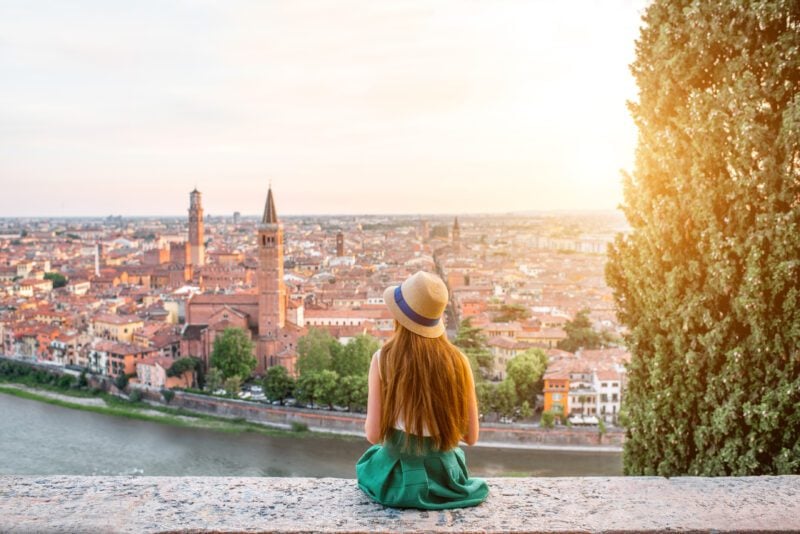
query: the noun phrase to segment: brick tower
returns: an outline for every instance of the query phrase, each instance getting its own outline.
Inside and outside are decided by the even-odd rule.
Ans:
[[[455,253],[460,253],[461,249],[460,232],[460,228],[457,217],[455,217],[454,223],[452,231],[452,245]]]
[[[340,257],[344,256],[344,237],[343,232],[339,231],[336,236],[336,257]]]
[[[259,363],[266,363],[265,368],[274,364],[270,357],[274,356],[280,346],[278,342],[280,330],[285,326],[287,293],[284,281],[283,238],[283,226],[278,220],[272,191],[270,186],[262,219],[258,227],[258,251],[259,264],[257,274],[258,296],[258,355]]]
[[[189,221],[189,241],[191,253],[191,264],[194,266],[201,266],[205,264],[204,234],[203,219],[203,211],[201,201],[201,193],[195,188],[190,194]]]

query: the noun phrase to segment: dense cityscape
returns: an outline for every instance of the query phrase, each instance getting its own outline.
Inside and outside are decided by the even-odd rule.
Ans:
[[[283,366],[289,379],[299,379],[298,359],[304,352],[303,340],[323,336],[343,347],[367,339],[377,346],[391,337],[395,324],[383,301],[383,289],[420,270],[437,273],[445,280],[451,297],[446,316],[448,336],[475,358],[483,412],[495,411],[501,422],[537,418],[540,412],[554,414],[556,424],[617,424],[625,383],[625,364],[630,354],[620,346],[621,326],[616,322],[611,293],[604,280],[605,249],[616,233],[626,230],[623,218],[613,213],[432,216],[278,216],[280,203],[269,187],[262,216],[204,215],[202,193],[196,189],[189,194],[188,217],[142,218],[111,216],[101,219],[0,219],[0,347],[4,356],[111,379],[119,385],[145,389],[198,388],[198,374],[208,374],[216,340],[227,330],[240,330],[250,342],[255,363],[251,376],[239,376],[234,383],[209,380],[204,391],[265,402],[289,400],[291,389],[277,399],[259,385],[271,368]],[[543,358],[544,367],[530,371],[535,388],[525,390],[516,379],[519,397],[502,399],[509,363],[533,355]],[[175,362],[195,358],[198,368],[176,373]],[[581,338],[579,325],[594,335]]]

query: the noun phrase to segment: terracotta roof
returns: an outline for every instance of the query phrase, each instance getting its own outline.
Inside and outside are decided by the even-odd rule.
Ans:
[[[202,294],[196,295],[189,300],[190,304],[240,304],[258,304],[258,296],[254,294],[244,293],[239,293],[237,294]]]
[[[100,322],[120,325],[133,323],[134,322],[142,322],[142,319],[137,316],[133,315],[100,314],[93,318],[93,322]]]

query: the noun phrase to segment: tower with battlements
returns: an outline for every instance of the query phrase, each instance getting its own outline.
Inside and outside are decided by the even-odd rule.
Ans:
[[[205,262],[204,233],[203,211],[201,199],[201,193],[195,188],[190,194],[189,221],[189,239],[191,264],[195,266],[203,266]]]

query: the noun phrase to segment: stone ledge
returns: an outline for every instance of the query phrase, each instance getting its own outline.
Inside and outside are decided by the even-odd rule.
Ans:
[[[186,477],[0,476],[0,532],[399,532],[674,532],[800,532],[800,476],[723,478],[597,477],[569,478],[489,478],[490,497],[479,507],[439,512],[389,509],[371,502],[349,479]]]

